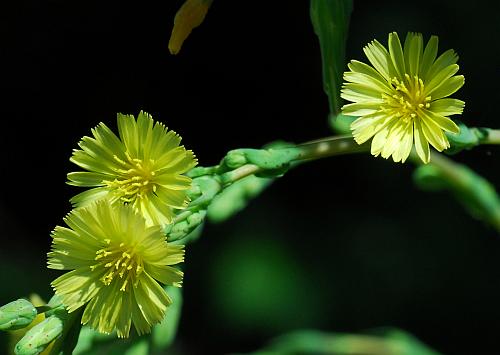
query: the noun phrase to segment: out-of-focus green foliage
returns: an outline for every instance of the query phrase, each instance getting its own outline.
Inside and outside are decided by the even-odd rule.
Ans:
[[[253,355],[290,354],[321,354],[344,355],[440,355],[426,346],[413,336],[403,331],[396,329],[390,329],[385,331],[380,335],[366,335],[334,333],[327,333],[310,330],[306,330],[298,331],[279,337],[271,342],[269,346],[259,351],[252,353]]]
[[[342,82],[342,76],[345,65],[345,43],[347,38],[350,15],[352,11],[352,0],[311,0],[310,7],[310,15],[314,30],[319,39],[321,51],[323,72],[323,82],[324,90],[329,99],[330,112],[336,116],[340,111],[340,90]]]
[[[153,328],[152,335],[152,344],[154,350],[166,350],[173,342],[177,333],[177,331],[182,309],[182,290],[177,287],[167,287],[167,292],[172,299],[173,303],[167,310],[164,320]]]
[[[218,253],[212,257],[218,262],[212,265],[210,271],[210,301],[211,307],[223,326],[230,328],[232,332],[271,331],[275,332],[300,326],[306,326],[320,323],[323,316],[321,288],[311,279],[302,260],[298,260],[285,243],[280,241],[279,230],[271,227],[267,230],[255,230],[239,231],[237,235],[225,236],[228,240]]]
[[[483,220],[492,225],[500,232],[500,199],[493,185],[488,181],[465,165],[459,164],[452,161],[443,156],[438,156],[437,154],[432,157],[431,163],[417,168],[414,174],[414,181],[420,188],[430,191],[448,190],[453,194],[472,215],[479,219]]]

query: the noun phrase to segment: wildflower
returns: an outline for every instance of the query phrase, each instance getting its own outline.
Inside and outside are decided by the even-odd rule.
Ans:
[[[173,209],[181,209],[186,207],[189,201],[186,192],[191,186],[191,179],[183,174],[195,166],[197,162],[192,151],[180,146],[181,137],[158,122],[154,123],[152,117],[142,111],[136,120],[132,115],[118,114],[117,120],[120,139],[102,122],[92,131],[94,138],[83,137],[79,145],[82,150],[75,150],[70,161],[88,171],[68,173],[69,185],[95,187],[72,197],[71,202],[77,207],[85,206],[93,201],[106,198],[131,205],[144,216],[149,225],[163,225],[171,223],[175,214]]]
[[[430,160],[429,142],[438,152],[450,147],[449,141],[443,131],[459,133],[459,128],[448,116],[462,113],[464,105],[463,101],[446,97],[456,92],[464,83],[464,76],[456,74],[460,66],[456,64],[458,57],[453,50],[446,51],[436,59],[438,47],[438,37],[432,35],[424,50],[422,35],[417,33],[408,33],[403,50],[397,33],[389,33],[388,43],[389,51],[376,40],[364,47],[364,52],[373,67],[355,60],[351,61],[348,66],[350,71],[344,73],[345,83],[341,92],[342,98],[355,103],[344,105],[341,113],[351,116],[360,116],[350,125],[355,141],[361,144],[372,138],[371,153],[376,156],[380,155],[385,158],[391,156],[395,162],[405,162],[414,144],[418,155],[425,164]]]
[[[116,329],[118,337],[128,337],[132,322],[139,335],[149,332],[152,326],[162,320],[166,310],[172,301],[157,281],[165,285],[181,286],[183,273],[171,266],[183,261],[184,251],[182,246],[168,244],[159,226],[147,226],[143,217],[135,212],[131,207],[123,204],[111,204],[107,199],[71,211],[64,220],[69,228],[57,226],[52,233],[52,250],[48,255],[48,268],[71,271],[62,275],[52,282],[56,295],[60,296],[69,313],[85,306],[81,322],[103,333],[110,333]]]

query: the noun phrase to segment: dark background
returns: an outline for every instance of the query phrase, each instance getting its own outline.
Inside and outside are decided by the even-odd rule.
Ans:
[[[178,56],[170,56],[167,46],[174,16],[182,1],[106,1],[19,0],[0,4],[1,161],[0,166],[0,304],[33,292],[50,298],[49,282],[58,275],[45,267],[52,229],[70,209],[68,199],[78,191],[65,185],[66,173],[75,169],[68,160],[79,139],[101,120],[115,129],[115,112],[134,113],[145,110],[182,135],[184,144],[195,152],[202,166],[215,164],[230,148],[257,147],[276,139],[300,142],[332,134],[327,124],[328,102],[322,90],[319,47],[309,19],[308,1],[214,1],[204,24],[193,32]],[[497,354],[500,325],[500,238],[494,230],[469,216],[448,194],[418,191],[411,181],[412,164],[400,165],[364,154],[327,159],[298,167],[276,182],[240,214],[222,225],[207,225],[201,239],[187,249],[184,286],[185,304],[176,347],[187,354],[241,352],[257,349],[273,337],[293,329],[311,328],[334,332],[361,332],[378,326],[399,326],[445,354]],[[498,7],[495,1],[379,1],[355,1],[348,44],[348,57],[364,60],[361,47],[374,38],[386,43],[387,33],[396,29],[403,37],[407,30],[440,35],[440,52],[451,47],[458,51],[466,85],[454,96],[467,102],[463,120],[470,125],[499,127]],[[481,147],[456,156],[499,186],[500,147]]]

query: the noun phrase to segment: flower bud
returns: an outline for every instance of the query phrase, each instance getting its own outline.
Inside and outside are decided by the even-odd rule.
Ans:
[[[28,301],[24,299],[19,299],[9,303],[1,307],[0,308],[0,330],[15,330],[23,328],[29,325],[33,321],[37,314],[36,308]]]
[[[233,151],[229,151],[224,159],[224,162],[230,169],[234,169],[244,165],[248,162],[244,151],[242,150],[231,150]]]
[[[35,355],[41,352],[55,339],[60,336],[63,330],[63,324],[62,320],[55,316],[50,316],[43,321],[32,328],[27,332],[23,338],[19,341],[15,347],[14,352],[17,355]]]

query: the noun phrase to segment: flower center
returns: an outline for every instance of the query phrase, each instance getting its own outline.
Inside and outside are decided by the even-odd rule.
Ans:
[[[382,110],[390,114],[400,118],[406,122],[411,121],[418,116],[421,109],[430,107],[431,96],[424,97],[424,84],[422,80],[415,75],[412,80],[408,74],[405,74],[405,80],[398,80],[395,76],[390,83],[393,89],[393,94],[391,95],[383,94],[385,104]]]
[[[118,156],[113,156],[116,161],[126,168],[117,169],[117,171],[121,176],[113,181],[103,181],[107,186],[112,189],[121,201],[125,203],[132,203],[139,199],[146,198],[151,191],[156,192],[156,185],[152,180],[154,179],[155,173],[152,168],[154,161],[145,162],[141,159],[133,158],[127,153],[127,161],[123,161]]]
[[[119,291],[126,291],[129,284],[131,284],[135,287],[137,287],[138,277],[142,272],[144,268],[141,258],[136,253],[134,248],[123,243],[116,245],[111,245],[111,240],[107,239],[105,241],[109,246],[97,251],[95,259],[98,263],[90,267],[92,271],[93,271],[99,268],[104,274],[100,279],[106,286],[110,285],[113,280],[116,279],[120,280],[122,284]]]

